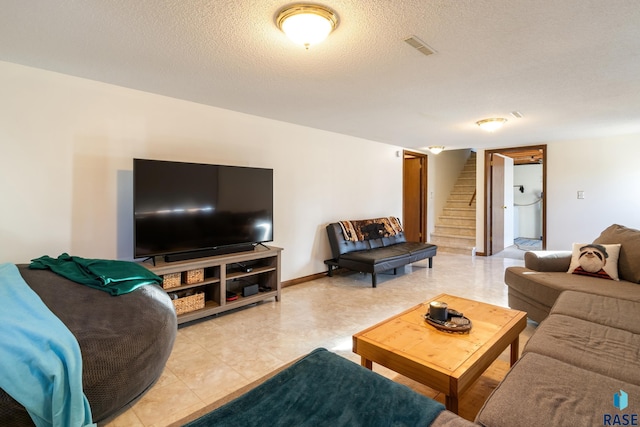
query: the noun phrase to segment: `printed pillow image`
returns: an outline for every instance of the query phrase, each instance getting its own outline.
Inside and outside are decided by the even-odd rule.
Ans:
[[[568,273],[583,275],[618,281],[618,259],[621,245],[617,244],[605,245],[584,243],[584,244],[574,243],[573,245],[571,262]]]

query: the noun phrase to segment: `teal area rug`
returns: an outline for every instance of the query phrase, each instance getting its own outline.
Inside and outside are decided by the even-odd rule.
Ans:
[[[187,427],[222,426],[236,427],[259,426],[325,426],[374,427],[429,426],[444,408],[442,404],[418,393],[403,385],[394,382],[359,365],[324,349],[317,349],[294,364],[240,397],[188,424]]]

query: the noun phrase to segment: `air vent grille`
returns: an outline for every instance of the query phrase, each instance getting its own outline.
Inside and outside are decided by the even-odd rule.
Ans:
[[[412,47],[420,52],[425,55],[430,55],[436,53],[436,51],[427,45],[415,36],[411,36],[404,39],[404,41]]]

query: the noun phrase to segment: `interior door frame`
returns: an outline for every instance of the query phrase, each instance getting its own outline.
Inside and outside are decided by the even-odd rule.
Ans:
[[[405,160],[408,158],[417,158],[421,160],[420,183],[420,201],[421,211],[419,216],[420,225],[419,223],[420,233],[420,241],[426,243],[428,239],[427,226],[427,199],[428,155],[418,152],[405,150],[402,152],[403,160],[403,224],[405,224],[405,211],[404,188],[404,174]]]
[[[491,229],[488,252],[493,254],[504,250],[505,246],[505,217],[504,213],[507,207],[505,203],[506,191],[505,187],[506,181],[506,170],[505,166],[507,157],[499,153],[494,153],[490,155],[491,163],[490,174],[491,186],[491,197],[488,198],[489,202],[491,215],[489,222]],[[495,209],[498,204],[500,208]]]
[[[508,156],[511,154],[526,150],[540,150],[542,157],[542,246],[542,250],[546,249],[547,235],[547,165],[548,161],[547,156],[547,144],[540,145],[513,147],[485,150],[484,156],[484,242],[483,253],[477,255],[481,255],[490,256],[494,254],[491,251],[491,240],[493,232],[491,227],[492,207],[490,203],[492,191],[491,184],[491,160],[492,154],[500,154]]]

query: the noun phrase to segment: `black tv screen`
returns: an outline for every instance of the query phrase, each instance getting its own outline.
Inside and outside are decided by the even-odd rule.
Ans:
[[[134,159],[133,172],[134,226],[134,258],[173,254],[186,254],[185,258],[203,256],[221,248],[221,253],[232,252],[234,248],[245,251],[248,246],[273,241],[273,169],[138,159]]]

